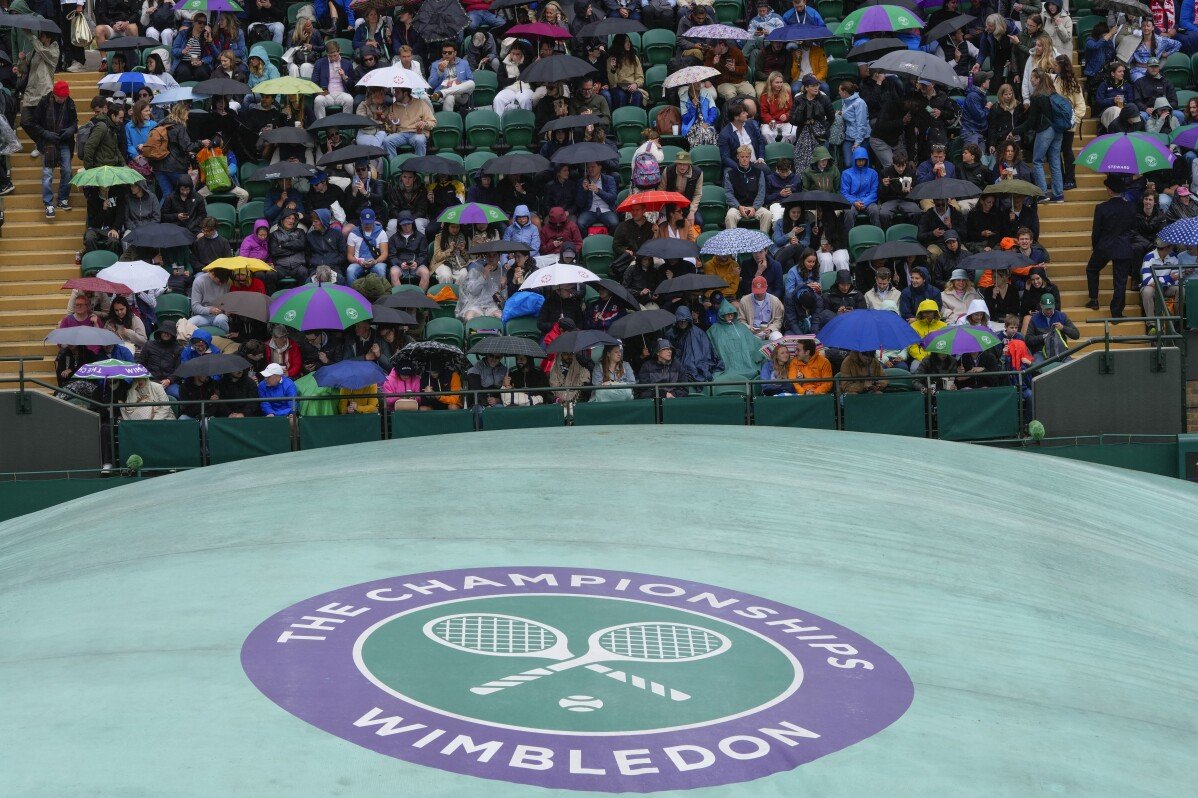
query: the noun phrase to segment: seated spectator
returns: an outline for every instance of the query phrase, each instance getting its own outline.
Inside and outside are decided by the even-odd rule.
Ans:
[[[467,61],[458,57],[456,44],[444,41],[441,48],[442,58],[432,63],[430,70],[429,83],[431,88],[430,99],[435,102],[440,101],[444,110],[449,111],[455,110],[459,104],[468,107],[475,85],[472,71]]]
[[[421,410],[456,410],[462,408],[463,400],[462,395],[454,395],[453,392],[460,392],[463,386],[461,375],[458,371],[447,365],[435,368],[431,367],[424,370],[421,376],[421,395],[418,400]],[[448,395],[431,395],[444,393]]]
[[[790,381],[795,379],[798,375],[798,365],[787,346],[778,343],[774,348],[768,359],[762,363],[759,376],[763,380],[778,380],[761,385],[761,393],[766,396],[789,396],[801,393],[801,386]]]
[[[908,286],[901,292],[899,300],[899,313],[909,324],[915,322],[918,311],[924,301],[931,300],[937,305],[937,318],[939,318],[939,306],[940,290],[931,283],[929,273],[926,267],[918,266],[910,269]]]
[[[824,309],[820,312],[821,318],[821,327],[838,315],[858,309],[865,309],[866,305],[863,295],[854,287],[851,273],[846,269],[836,272],[836,277],[833,286],[824,296]]]
[[[582,237],[578,227],[569,217],[564,207],[551,207],[542,224],[540,230],[540,243],[539,254],[544,255],[559,254],[565,245],[570,244],[577,250],[582,247]]]
[[[751,280],[751,292],[740,298],[738,306],[740,321],[744,323],[757,338],[766,341],[781,339],[781,332],[784,315],[784,308],[780,299],[768,291],[768,282],[764,276],[756,276]]]
[[[764,207],[766,182],[765,174],[759,165],[753,162],[753,148],[749,145],[741,145],[736,151],[736,160],[733,167],[724,169],[724,187],[726,200],[728,207],[725,218],[725,228],[730,229],[736,228],[742,219],[751,219],[757,221],[760,230],[767,234],[771,232],[772,217],[769,210]]]
[[[298,395],[295,383],[286,375],[282,366],[276,363],[271,363],[261,373],[262,379],[258,384],[258,395],[262,400],[260,406],[262,415],[267,417],[290,416],[296,413],[296,404],[293,398]]]
[[[192,178],[184,173],[177,181],[174,192],[164,199],[161,211],[162,222],[175,224],[186,229],[194,235],[198,235],[207,212],[205,200],[195,192]]]
[[[840,192],[851,203],[851,207],[845,211],[843,219],[846,233],[855,226],[858,213],[868,213],[870,223],[876,226],[880,225],[878,198],[880,180],[877,172],[869,166],[869,152],[863,147],[857,147],[852,152],[853,164],[842,173],[841,178]]]
[[[750,162],[764,164],[765,150],[765,142],[759,123],[749,118],[749,110],[744,102],[734,102],[729,105],[728,112],[729,122],[719,134],[718,143],[724,170],[739,168],[739,151],[741,147],[749,147],[750,155]]]
[[[141,378],[132,380],[120,411],[121,420],[151,421],[158,420],[175,420],[175,414],[170,405],[171,398],[161,384],[150,379]]]
[[[920,336],[921,341],[908,347],[908,354],[911,360],[910,369],[913,373],[921,370],[925,360],[928,356],[928,351],[923,347],[922,342],[928,336],[948,326],[941,318],[941,309],[934,299],[924,299],[918,305],[915,318],[911,319],[910,323],[916,334]]]
[[[170,320],[160,320],[152,336],[148,338],[144,346],[137,353],[135,361],[148,370],[152,379],[161,384],[164,389],[170,386],[173,375],[180,362],[180,358],[183,347],[177,338],[176,323]]]
[[[1011,281],[1011,273],[1009,269],[995,269],[994,274],[993,284],[982,289],[982,294],[992,318],[997,319],[1003,319],[1010,315],[1018,316],[1020,307],[1020,294],[1018,289]]]
[[[503,406],[503,401],[499,389],[510,387],[507,368],[503,363],[500,355],[486,354],[466,372],[466,390],[475,391],[494,389],[487,392],[471,396],[470,400],[477,408]]]
[[[617,260],[613,260],[613,272],[621,271],[635,258],[635,253],[643,245],[656,236],[657,230],[647,217],[643,206],[633,206],[627,217],[614,228],[613,239],[613,256],[620,262],[617,270]],[[586,231],[586,225],[582,225],[582,232]]]
[[[619,220],[614,210],[617,204],[617,185],[614,177],[602,173],[601,163],[586,163],[584,178],[579,182],[574,201],[574,206],[580,230],[586,232],[594,224],[602,224],[610,233],[616,229]]]
[[[638,372],[636,382],[639,386],[670,385],[689,381],[679,363],[675,361],[673,346],[667,338],[659,338],[655,343],[653,357],[642,364]],[[681,386],[656,391],[650,387],[641,387],[635,390],[635,398],[671,398],[687,396],[690,389]]]
[[[831,363],[823,353],[819,351],[815,340],[804,338],[796,342],[797,349],[795,360],[797,372],[796,377],[802,379],[826,378],[827,381],[798,383],[797,392],[802,395],[814,395],[832,393],[833,385],[831,380],[833,372]]]
[[[310,274],[308,268],[307,237],[305,232],[298,227],[298,213],[291,211],[281,214],[279,226],[270,232],[268,243],[270,255],[276,273],[283,278],[290,278],[299,284],[306,282]]]
[[[868,309],[878,310],[883,308],[884,302],[895,302],[897,307],[902,293],[893,285],[892,278],[893,274],[890,268],[884,266],[877,268],[874,274],[875,285],[863,295]]]
[[[935,253],[930,252],[932,265],[931,282],[938,290],[944,290],[952,274],[968,254],[960,245],[960,238],[957,230],[947,230],[942,242]]]
[[[715,81],[717,95],[727,103],[737,97],[756,97],[756,90],[746,79],[748,64],[744,55],[739,48],[732,45],[726,40],[716,40],[704,55],[704,65],[716,68],[722,73]],[[734,115],[730,110],[729,117],[734,119]],[[762,147],[761,158],[765,154]]]
[[[666,330],[666,335],[675,348],[675,355],[688,382],[706,382],[711,381],[715,373],[723,371],[724,367],[705,332],[694,323],[693,313],[687,305],[681,305],[675,312],[676,322]]]
[[[375,212],[369,207],[360,212],[358,228],[350,232],[345,242],[346,275],[347,282],[351,284],[367,273],[372,273],[385,280],[388,276],[387,265],[390,254],[389,239],[386,233],[376,221]],[[405,226],[413,226],[412,216],[405,211],[400,214]]]
[[[353,90],[359,76],[351,60],[342,56],[339,43],[333,38],[325,42],[325,56],[316,60],[312,70],[311,80],[322,89],[322,93],[314,98],[314,114],[316,119],[322,119],[327,113],[330,105],[339,106],[347,113],[353,108]]]
[[[314,270],[322,266],[328,266],[338,274],[340,282],[346,280],[347,249],[345,240],[340,231],[332,225],[332,214],[328,209],[322,208],[314,211],[311,221],[311,226],[306,235],[309,264]]]
[[[215,269],[195,275],[190,292],[192,317],[188,321],[196,327],[207,326],[219,327],[227,332],[229,328],[229,319],[218,306],[219,301],[229,292],[232,274],[228,269]]]
[[[891,165],[881,172],[878,194],[878,225],[887,229],[899,215],[905,218],[917,218],[921,212],[919,204],[907,198],[914,185],[914,171],[905,153],[900,151],[894,154]]]
[[[965,230],[965,220],[961,212],[954,208],[945,199],[935,199],[932,206],[926,210],[919,218],[917,238],[920,244],[928,248],[933,262],[943,248],[945,233],[950,230],[961,231]]]
[[[979,293],[975,289],[971,275],[967,270],[959,268],[951,273],[950,278],[941,295],[941,318],[950,325],[956,324],[963,318],[971,304],[975,301],[984,301]]]
[[[770,142],[784,141],[793,144],[797,130],[790,120],[793,107],[793,98],[790,85],[779,71],[770,71],[759,93],[761,101],[760,117],[762,135]]]
[[[931,153],[929,159],[918,166],[915,177],[915,184],[918,185],[936,179],[957,177],[955,166],[946,160],[947,154],[947,147],[942,144],[934,144],[931,148]]]
[[[135,354],[146,344],[147,340],[145,328],[140,318],[134,313],[129,301],[124,296],[115,296],[111,302],[109,315],[103,326],[119,336],[124,347]]]
[[[126,234],[142,226],[160,221],[160,202],[152,193],[146,180],[142,179],[129,187],[129,192],[123,204],[123,212],[119,225]],[[113,230],[110,235],[118,236],[117,231]]]
[[[871,393],[881,393],[889,383],[885,377],[882,365],[874,351],[867,352],[850,352],[841,364],[840,373],[840,386],[843,393],[848,394]]]
[[[568,319],[575,329],[581,329],[583,325],[584,311],[582,298],[572,285],[560,285],[547,292],[545,301],[542,305],[538,315],[538,328],[543,334],[548,333],[561,319]]]
[[[811,155],[811,160],[803,174],[803,191],[824,191],[834,193],[839,193],[841,185],[841,173],[839,168],[834,162],[828,149],[823,146],[816,146]]]
[[[1164,297],[1175,297],[1179,292],[1178,286],[1182,279],[1180,262],[1172,253],[1172,247],[1161,239],[1156,239],[1155,250],[1145,257],[1141,266],[1139,288],[1144,316],[1150,318],[1169,313],[1168,308],[1162,299],[1161,309],[1157,309],[1158,283]],[[1151,334],[1156,331],[1158,325],[1150,321],[1146,323],[1147,332]]]
[[[503,274],[500,266],[498,253],[488,253],[469,265],[464,279],[461,283],[456,313],[458,318],[465,322],[480,316],[499,316],[504,290]]]
[[[761,342],[740,318],[738,310],[728,300],[723,300],[717,310],[718,321],[709,328],[707,332],[713,350],[724,366],[724,370],[713,376],[713,380],[730,379],[751,379],[758,376],[763,355],[760,351]]]
[[[977,203],[966,219],[966,226],[964,236],[967,248],[972,252],[979,252],[996,248],[999,244],[1008,223],[1008,216],[998,203],[997,197],[992,194],[984,194],[978,198]]]
[[[260,399],[259,386],[248,371],[242,370],[223,375],[216,385],[218,399],[224,400],[235,400],[228,404],[215,405],[211,414],[218,417],[235,418],[254,417],[260,415],[260,403],[254,400]]]
[[[332,335],[327,331],[306,331],[299,343],[301,362],[301,370],[306,373],[313,372],[323,366],[338,362],[342,359],[344,350],[340,343],[340,336]]]
[[[586,400],[587,396],[582,390],[583,386],[590,384],[592,373],[573,352],[563,352],[557,354],[548,371],[548,385],[554,389],[552,393],[555,401],[562,404]]]
[[[191,247],[191,260],[194,269],[199,270],[218,259],[232,256],[231,246],[228,240],[219,235],[217,221],[214,217],[206,216],[201,222],[199,235]]]
[[[387,241],[392,265],[390,271],[390,281],[393,286],[403,283],[419,285],[422,291],[427,291],[430,283],[430,273],[428,269],[428,246],[426,238],[419,230],[415,220],[406,211],[399,214],[397,232]]]
[[[633,398],[633,390],[630,386],[637,384],[631,364],[624,361],[623,345],[606,345],[600,359],[592,369],[591,385],[602,386],[603,390],[592,391],[590,401],[595,402],[604,402],[628,400]]]
[[[605,331],[616,321],[626,315],[626,308],[619,300],[614,297],[610,290],[601,284],[597,284],[595,288],[597,295],[596,299],[589,303],[586,308],[584,322],[585,328]]]

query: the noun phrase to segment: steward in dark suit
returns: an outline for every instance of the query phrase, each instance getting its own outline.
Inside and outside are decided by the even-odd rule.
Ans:
[[[1114,292],[1110,305],[1111,317],[1120,317],[1124,308],[1127,280],[1135,265],[1135,255],[1132,243],[1132,238],[1135,215],[1133,206],[1120,195],[1127,185],[1121,176],[1109,175],[1104,182],[1110,197],[1095,208],[1091,236],[1092,252],[1086,268],[1089,301],[1086,306],[1094,310],[1098,310],[1099,275],[1109,261],[1114,265],[1113,276]]]

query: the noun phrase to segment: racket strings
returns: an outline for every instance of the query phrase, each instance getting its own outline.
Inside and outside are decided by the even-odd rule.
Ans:
[[[715,634],[699,628],[675,624],[640,624],[618,628],[606,633],[599,640],[600,647],[613,654],[641,660],[666,661],[691,658],[715,651],[722,645],[722,639]]]
[[[529,621],[485,615],[450,617],[442,620],[432,627],[433,633],[442,640],[463,649],[498,654],[521,654],[546,650],[554,646],[558,636],[550,629]]]

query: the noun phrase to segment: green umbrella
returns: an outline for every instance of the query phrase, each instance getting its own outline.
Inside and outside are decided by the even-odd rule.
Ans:
[[[924,24],[923,20],[911,10],[898,5],[881,4],[860,8],[846,16],[837,29],[836,34],[840,37],[852,37],[869,33],[890,32],[923,28]]]
[[[83,187],[109,187],[117,185],[127,185],[136,184],[146,178],[130,167],[106,165],[94,168],[82,170],[74,175],[70,181],[72,185]]]
[[[270,323],[285,325],[301,331],[316,330],[346,329],[358,322],[371,320],[372,316],[372,305],[358,292],[350,288],[326,283],[317,285],[312,283],[283,292],[270,306]]]
[[[324,90],[317,84],[309,80],[287,76],[270,79],[257,84],[252,89],[253,93],[258,95],[269,94],[280,94],[284,95],[305,94],[313,95],[322,94]]]
[[[1000,345],[1001,341],[993,332],[986,328],[963,325],[956,325],[927,334],[921,344],[930,352],[955,356],[968,353],[978,353]]]
[[[1152,134],[1134,132],[1102,135],[1091,140],[1076,157],[1077,164],[1101,173],[1132,174],[1141,174],[1170,168],[1175,158],[1166,144]]]
[[[1030,197],[1044,197],[1046,193],[1033,183],[1018,179],[1007,179],[986,186],[983,190],[982,195],[1020,195]]]
[[[509,219],[502,210],[492,205],[471,202],[447,208],[437,219],[438,223],[471,224],[485,224],[497,222],[505,222]]]

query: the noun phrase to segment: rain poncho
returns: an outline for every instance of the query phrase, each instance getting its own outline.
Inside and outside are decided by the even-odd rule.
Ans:
[[[931,333],[949,326],[940,319],[940,308],[934,299],[925,299],[918,306],[916,319],[911,324],[913,329],[922,339]],[[913,360],[921,361],[928,355],[927,351],[919,342],[908,347],[908,353]],[[931,321],[925,321],[919,316],[925,312],[932,312],[936,314]]]
[[[684,305],[678,308],[675,314],[677,322],[690,321],[690,325],[684,330],[680,330],[677,325],[670,327],[666,332],[666,336],[675,348],[675,358],[681,365],[688,381],[705,382],[711,380],[715,372],[724,370],[723,364],[715,353],[710,340],[705,332],[695,324],[690,308]]]
[[[715,375],[716,380],[726,377],[751,379],[757,377],[763,356],[760,350],[761,342],[739,318],[738,312],[732,304],[725,300],[719,310],[719,322],[708,329],[707,334],[716,355],[722,360],[725,367],[723,371]]]

